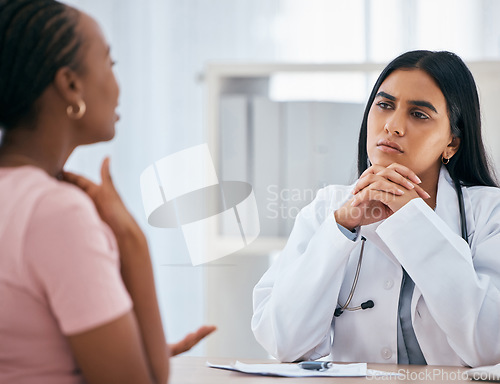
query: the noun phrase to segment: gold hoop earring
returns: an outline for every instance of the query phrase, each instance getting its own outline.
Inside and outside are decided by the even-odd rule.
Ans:
[[[450,159],[451,158],[446,158],[442,157],[442,163],[446,165],[447,164],[449,163]]]
[[[78,111],[75,112],[74,106],[70,105],[69,105],[66,110],[67,114],[69,118],[74,120],[78,120],[82,118],[86,112],[86,105],[84,101],[79,99],[78,104]]]

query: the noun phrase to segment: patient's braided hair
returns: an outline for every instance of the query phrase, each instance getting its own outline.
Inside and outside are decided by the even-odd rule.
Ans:
[[[0,0],[0,128],[8,130],[13,128],[22,121],[33,121],[36,117],[35,102],[53,80],[58,69],[67,66],[76,71],[81,70],[78,55],[82,42],[77,30],[79,12],[73,8],[53,0]]]

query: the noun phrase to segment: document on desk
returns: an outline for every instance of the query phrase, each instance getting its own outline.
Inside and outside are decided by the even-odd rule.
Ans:
[[[390,372],[386,372],[367,369],[367,363],[338,364],[333,364],[327,369],[321,371],[315,370],[308,370],[300,368],[298,364],[288,364],[284,363],[278,364],[248,364],[237,361],[231,365],[222,365],[212,364],[207,361],[207,367],[222,369],[257,375],[270,376],[295,377],[354,377],[377,376],[398,376],[398,373]]]
[[[471,369],[467,371],[467,375],[470,379],[480,381],[500,381],[500,364],[490,366],[484,366]]]

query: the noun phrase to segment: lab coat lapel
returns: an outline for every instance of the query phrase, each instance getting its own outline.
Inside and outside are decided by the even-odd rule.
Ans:
[[[460,217],[458,197],[455,190],[454,184],[446,168],[442,165],[439,177],[435,212],[454,232],[461,236]],[[417,335],[420,339],[428,337],[424,332],[419,332],[415,324],[416,317],[420,316],[418,312],[417,307],[422,295],[418,287],[416,285],[412,296],[411,309],[412,322]],[[466,188],[462,187],[468,230],[469,235],[474,231],[474,225],[472,215],[471,203],[469,195]],[[423,353],[430,364],[429,358],[433,359],[426,350],[427,354]]]
[[[435,213],[444,221],[445,221],[451,230],[461,236],[459,203],[458,199],[452,179],[446,168],[442,165],[440,172],[438,184]]]

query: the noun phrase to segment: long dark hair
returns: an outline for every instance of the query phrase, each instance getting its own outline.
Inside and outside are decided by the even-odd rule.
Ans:
[[[445,51],[437,52],[418,50],[404,53],[387,65],[378,78],[374,86],[367,103],[360,131],[358,146],[358,171],[360,176],[368,167],[369,161],[367,151],[367,122],[369,112],[379,88],[383,81],[395,70],[416,68],[424,71],[434,79],[445,97],[447,105],[452,134],[461,139],[459,149],[446,166],[453,180],[467,186],[478,185],[498,187],[483,144],[481,132],[481,122],[479,100],[475,82],[471,73],[465,64],[456,54]]]
[[[8,130],[16,126],[20,121],[36,118],[34,107],[35,102],[54,79],[57,70],[64,66],[68,66],[74,70],[80,70],[79,50],[82,44],[80,36],[76,31],[79,17],[79,12],[73,8],[54,0],[0,0],[0,128]]]

